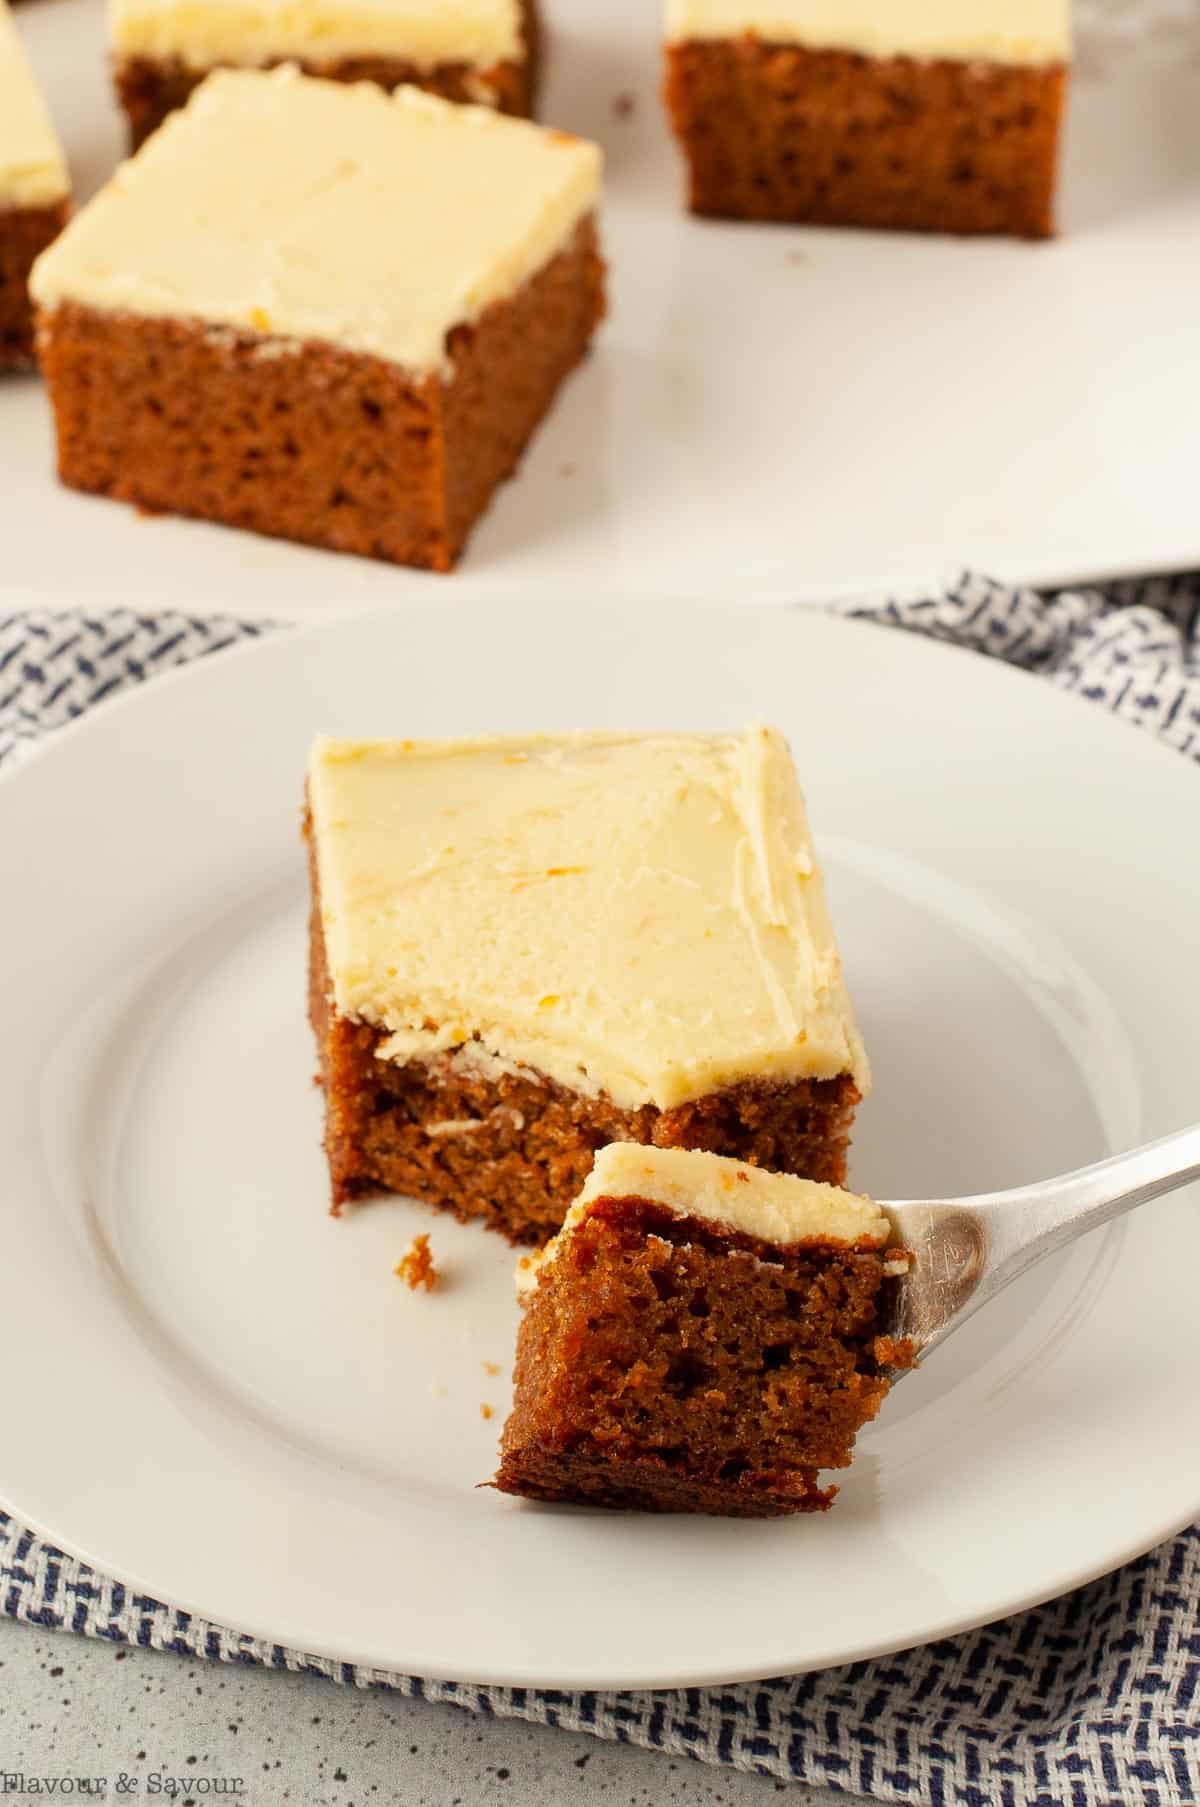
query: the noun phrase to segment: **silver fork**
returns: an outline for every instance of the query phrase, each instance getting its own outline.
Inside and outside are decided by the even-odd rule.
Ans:
[[[1200,1177],[1200,1129],[1198,1125],[1046,1182],[956,1200],[887,1202],[882,1206],[893,1224],[896,1240],[912,1256],[909,1268],[894,1281],[894,1302],[886,1314],[885,1331],[896,1338],[912,1338],[917,1360],[922,1361],[985,1304],[1036,1263],[1094,1228]],[[910,1370],[900,1369],[892,1372],[893,1383]]]

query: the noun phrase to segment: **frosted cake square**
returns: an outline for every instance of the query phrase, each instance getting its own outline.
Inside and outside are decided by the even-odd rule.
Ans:
[[[715,1151],[761,1167],[841,1183],[852,1119],[870,1080],[788,745],[776,731],[756,727],[740,734],[567,734],[435,742],[318,740],[311,753],[307,793],[312,895],[309,1003],[325,1092],[327,1150],[334,1206],[383,1189],[407,1194],[492,1224],[516,1241],[541,1242],[558,1228],[604,1143],[623,1142]]]
[[[666,101],[688,168],[690,203],[696,213],[724,217],[978,234],[1001,233],[1040,238],[1052,233],[1059,140],[1071,53],[1070,0],[666,0]]]
[[[268,68],[290,61],[310,75],[347,82],[370,80],[390,91],[402,85],[417,85],[450,101],[480,104],[525,117],[533,111],[537,68],[538,22],[535,0],[375,0],[110,0],[110,41],[115,84],[135,149],[217,67]]]
[[[524,1306],[517,1344],[513,1407],[502,1440],[498,1489],[535,1499],[628,1509],[756,1517],[824,1510],[837,1492],[819,1476],[850,1464],[857,1432],[880,1410],[893,1368],[909,1363],[912,1353],[883,1332],[889,1278],[907,1258],[887,1251],[892,1229],[884,1212],[867,1198],[824,1184],[765,1171],[710,1153],[615,1143],[602,1149],[561,1230],[539,1255],[524,1257],[517,1268]]]
[[[5,0],[0,0],[0,370],[22,368],[34,362],[33,314],[28,289],[30,272],[35,260],[60,231],[69,213],[69,178],[62,149]]]
[[[511,471],[604,313],[604,276],[596,225],[602,158],[594,145],[480,108],[451,105],[419,90],[320,81],[284,67],[269,73],[217,71],[79,214],[33,272],[42,362],[54,409],[62,480],[155,511],[175,512],[392,562],[448,571],[497,487]]]

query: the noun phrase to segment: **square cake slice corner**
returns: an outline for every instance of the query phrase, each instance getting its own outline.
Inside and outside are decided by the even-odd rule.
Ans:
[[[1059,141],[1071,52],[1070,0],[964,0],[954,6],[910,0],[667,0],[665,99],[686,162],[692,211],[717,217],[1037,238],[1053,234]]]
[[[136,150],[216,67],[267,69],[289,61],[311,75],[344,82],[371,81],[389,91],[412,84],[450,101],[488,106],[515,116],[531,116],[536,96],[539,36],[537,0],[462,0],[452,7],[435,0],[395,0],[369,6],[345,0],[184,0],[110,0],[110,47],[115,86]]]
[[[596,233],[602,157],[594,145],[477,107],[457,107],[419,90],[321,81],[284,67],[269,72],[217,71],[81,212],[33,271],[42,363],[53,403],[62,481],[158,512],[177,512],[332,549],[445,572],[498,486],[511,472],[566,375],[583,356],[604,309],[604,270]]]
[[[513,1409],[503,1431],[497,1488],[529,1498],[635,1510],[761,1517],[824,1510],[837,1490],[821,1484],[820,1471],[848,1466],[858,1431],[876,1415],[888,1389],[887,1371],[905,1354],[880,1335],[891,1229],[885,1214],[868,1199],[832,1187],[757,1169],[710,1153],[614,1145],[604,1148],[556,1239],[517,1268],[524,1309],[518,1334]]]
[[[786,742],[776,731],[756,727],[740,734],[578,734],[422,742],[317,741],[308,772],[308,833],[312,880],[310,1008],[326,1095],[326,1139],[334,1206],[379,1190],[405,1193],[485,1221],[515,1241],[540,1243],[558,1228],[606,1142],[709,1149],[764,1167],[840,1184],[852,1120],[870,1074],[844,981],[804,805]]]
[[[23,369],[34,362],[34,324],[28,286],[33,263],[64,226],[70,209],[70,183],[63,151],[5,0],[0,0],[0,370]]]

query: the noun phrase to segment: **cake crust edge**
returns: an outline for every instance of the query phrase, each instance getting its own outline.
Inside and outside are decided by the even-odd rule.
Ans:
[[[982,235],[1006,234],[1035,239],[1053,236],[1059,138],[1070,66],[879,57],[746,37],[680,41],[666,45],[663,100],[688,166],[690,210],[709,217]]]
[[[60,200],[35,206],[0,204],[0,371],[14,371],[32,368],[35,362],[35,335],[34,310],[28,292],[29,275],[36,258],[50,245],[66,224],[71,210],[70,197],[65,195]]]
[[[813,1239],[787,1248],[676,1213],[649,1199],[629,1196],[598,1199],[558,1245],[525,1298],[518,1338],[513,1408],[502,1435],[495,1489],[524,1498],[613,1509],[771,1518],[829,1509],[838,1489],[820,1482],[821,1471],[848,1467],[858,1432],[876,1416],[889,1390],[878,1333],[888,1275],[884,1251]]]
[[[333,58],[280,56],[242,66],[266,69],[293,62],[307,75],[342,82],[370,81],[390,91],[402,85],[413,85],[454,103],[489,105],[510,117],[535,117],[540,74],[542,33],[537,0],[521,0],[521,35],[524,55],[487,66],[449,59],[426,67],[397,56],[344,56]],[[128,125],[130,148],[135,152],[172,112],[180,108],[211,71],[209,67],[195,67],[177,55],[159,57],[114,51],[110,57],[114,90]]]
[[[295,342],[197,320],[111,312],[67,300],[38,313],[38,351],[55,416],[59,476],[68,486],[130,503],[146,513],[179,513],[310,545],[443,572],[450,570],[497,488],[512,472],[567,375],[583,358],[605,311],[605,271],[594,214],[586,215],[563,248],[511,296],[488,307],[478,321],[453,328],[446,347],[453,375],[414,375],[385,359],[324,341]]]
[[[629,1112],[605,1098],[576,1093],[541,1075],[486,1077],[455,1074],[451,1055],[400,1064],[375,1059],[386,1033],[340,1016],[332,1001],[321,916],[320,885],[310,814],[304,809],[310,885],[308,1008],[319,1055],[326,1102],[325,1144],[334,1214],[356,1199],[380,1191],[400,1192],[446,1208],[462,1219],[481,1219],[516,1244],[539,1245],[557,1231],[589,1172],[597,1147],[620,1140],[664,1147],[699,1148],[788,1173],[787,1158],[809,1168],[803,1177],[843,1184],[850,1133],[860,1094],[849,1074],[830,1080],[751,1082],[723,1089],[664,1112],[649,1104]],[[481,1126],[458,1135],[428,1135],[428,1125],[470,1121]]]

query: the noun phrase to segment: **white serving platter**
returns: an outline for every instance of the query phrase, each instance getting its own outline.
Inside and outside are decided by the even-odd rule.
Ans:
[[[573,378],[525,462],[476,534],[458,577],[436,578],[169,519],[153,520],[55,487],[45,397],[33,377],[0,386],[0,587],[31,588],[52,605],[122,600],[295,616],[432,592],[446,601],[465,585],[499,595],[652,594],[750,601],[821,600],[881,589],[918,590],[968,564],[1010,580],[1043,580],[1200,564],[1200,306],[1200,65],[1182,34],[1171,56],[1126,50],[1102,57],[1085,33],[1067,140],[1059,242],[983,242],[695,222],[680,211],[681,169],[657,100],[659,7],[650,0],[549,0],[549,62],[542,117],[603,141],[610,169],[604,231],[612,268],[612,316],[588,365]],[[19,20],[68,146],[81,198],[110,173],[123,143],[107,84],[101,0],[30,0]]]
[[[1067,1589],[1162,1540],[1200,1510],[1200,1401],[1194,1363],[1200,1187],[1161,1201],[1038,1268],[975,1319],[887,1402],[828,1516],[767,1524],[533,1507],[479,1487],[493,1473],[516,1324],[512,1251],[497,1237],[396,1199],[330,1219],[305,998],[305,882],[297,819],[307,746],[313,732],[437,734],[543,727],[720,727],[773,718],[790,736],[804,780],[877,1085],[857,1128],[851,1178],[881,1196],[937,1196],[1029,1181],[1194,1119],[1200,1031],[1192,990],[1200,909],[1197,770],[1128,727],[1034,679],[926,640],[809,611],[624,605],[571,595],[547,603],[402,606],[206,659],[65,730],[0,786],[7,957],[0,972],[1,1369],[7,1376],[0,1505],[101,1570],[175,1605],[305,1651],[425,1676],[546,1686],[671,1686],[791,1672],[878,1654],[988,1621]],[[416,1230],[429,1230],[446,1285],[430,1296],[409,1294],[391,1272]]]

